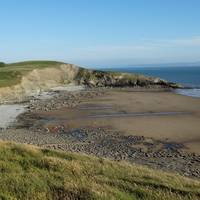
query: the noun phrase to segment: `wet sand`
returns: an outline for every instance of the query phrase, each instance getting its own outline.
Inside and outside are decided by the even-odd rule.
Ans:
[[[24,105],[17,104],[13,104],[11,105],[0,105],[0,129],[4,129],[8,127],[9,127],[9,125],[16,121],[16,117],[22,113],[26,110]]]
[[[107,90],[104,95],[82,101],[79,105],[73,108],[63,108],[56,110],[47,112],[37,111],[36,113],[40,115],[43,119],[43,125],[47,127],[53,124],[61,124],[70,129],[72,128],[97,127],[108,127],[121,132],[125,135],[135,135],[149,137],[160,140],[180,143],[184,145],[186,151],[200,153],[200,99],[196,98],[179,95],[171,92],[151,91],[152,92],[144,91],[134,91],[130,89],[122,90]]]

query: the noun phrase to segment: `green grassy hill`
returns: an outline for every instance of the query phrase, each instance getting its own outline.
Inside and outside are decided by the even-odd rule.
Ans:
[[[153,170],[143,167],[131,165],[126,163],[116,162],[89,156],[70,153],[66,153],[44,149],[36,148],[32,146],[1,142],[0,143],[0,199],[39,199],[43,200],[48,199],[75,199],[79,200],[102,199],[106,200],[117,199],[132,200],[136,199],[141,200],[163,200],[200,199],[200,182],[172,174],[164,173],[157,170]]]
[[[0,62],[0,87],[12,86],[20,82],[21,78],[29,72],[35,69],[41,69],[45,68],[56,67],[60,66],[61,62],[51,61],[27,61],[25,62],[21,62],[9,64],[7,64]]]

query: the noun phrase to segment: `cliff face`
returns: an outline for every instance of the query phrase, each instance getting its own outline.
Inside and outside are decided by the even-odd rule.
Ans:
[[[172,84],[158,78],[147,77],[142,75],[131,74],[125,73],[107,72],[91,70],[84,69],[71,64],[60,64],[59,66],[54,68],[34,69],[28,73],[21,77],[21,81],[17,84],[13,86],[7,87],[0,87],[0,103],[7,101],[23,101],[26,97],[38,94],[42,91],[51,89],[50,88],[71,83],[78,85],[85,85],[89,87],[156,87],[168,87],[172,88],[179,87],[175,84]]]
[[[74,65],[68,64],[61,64],[60,66],[55,68],[35,69],[24,76],[21,79],[20,83],[17,84],[13,86],[7,87],[1,87],[0,90],[0,103],[2,103],[6,101],[23,101],[26,97],[38,94],[42,91],[50,89],[50,88],[73,82],[77,73],[79,68]]]

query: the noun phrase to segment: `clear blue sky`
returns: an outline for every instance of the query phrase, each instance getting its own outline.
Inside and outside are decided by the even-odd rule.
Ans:
[[[0,0],[0,60],[10,62],[23,60],[44,59],[58,60],[75,63],[86,66],[108,66],[153,63],[192,62],[200,61],[200,0]]]

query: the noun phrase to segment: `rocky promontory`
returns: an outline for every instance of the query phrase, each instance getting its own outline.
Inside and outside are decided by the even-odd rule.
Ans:
[[[88,85],[86,86],[95,87],[144,87],[149,88],[153,87],[174,88],[178,88],[181,86],[180,85],[173,83],[171,83],[159,78],[151,77],[139,74],[126,73],[114,72],[109,72],[94,70],[90,70],[82,68],[79,68],[77,75],[76,75],[74,80],[79,84]]]
[[[28,97],[40,94],[43,91],[47,91],[53,87],[61,86],[66,85],[71,83],[77,85],[83,85],[89,87],[141,87],[150,88],[154,87],[159,88],[176,88],[180,87],[179,85],[172,83],[166,81],[159,78],[150,77],[138,74],[134,74],[114,72],[108,72],[95,70],[91,70],[87,69],[71,64],[49,61],[33,61],[31,62],[26,62],[10,64],[4,64],[4,66],[0,68],[0,103],[9,102],[16,102],[24,101]]]

